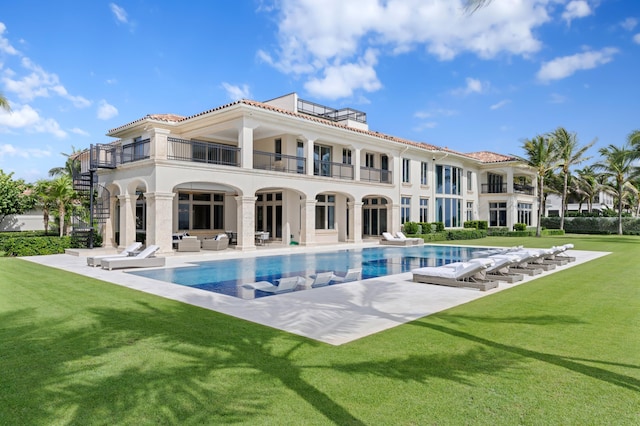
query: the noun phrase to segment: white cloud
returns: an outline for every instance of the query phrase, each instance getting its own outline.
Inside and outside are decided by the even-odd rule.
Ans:
[[[455,89],[451,92],[455,95],[468,95],[474,93],[483,93],[489,87],[489,83],[484,83],[477,79],[471,78],[469,76],[466,80],[466,86],[462,88]]]
[[[552,60],[543,64],[537,74],[537,78],[541,81],[545,82],[562,79],[571,76],[577,71],[591,69],[607,63],[613,60],[613,56],[618,52],[618,49],[609,47],[596,51],[589,51],[569,56],[561,57]]]
[[[69,130],[72,133],[83,136],[89,136],[90,134],[86,131],[76,127],[73,128]]]
[[[628,31],[632,31],[636,27],[638,23],[638,19],[631,17],[629,17],[620,23],[620,26],[624,29]]]
[[[49,97],[54,94],[71,101],[76,108],[84,108],[91,105],[92,102],[81,96],[76,96],[69,94],[65,87],[60,83],[59,78],[56,74],[47,72],[41,67],[33,62],[27,57],[21,57],[21,66],[31,73],[20,78],[15,78],[18,74],[12,70],[6,70],[2,79],[7,91],[14,93],[23,101],[31,101],[38,97]]]
[[[26,149],[18,148],[11,144],[0,144],[0,159],[7,157],[33,158],[37,158],[50,157],[52,154],[50,149],[42,149],[32,148]]]
[[[383,86],[378,79],[374,66],[377,63],[376,52],[369,50],[359,63],[351,63],[328,66],[324,69],[324,74],[322,78],[311,78],[304,86],[310,93],[316,96],[330,99],[334,99],[352,96],[355,89],[362,89],[369,93],[377,90]]]
[[[106,100],[101,100],[98,105],[97,118],[103,120],[107,120],[114,117],[118,115],[118,111],[116,107],[106,102]]]
[[[501,108],[505,106],[511,102],[508,98],[490,106],[491,111],[492,110],[496,110]]]
[[[633,40],[635,43],[640,44],[640,33],[633,35]]]
[[[495,1],[471,15],[464,13],[464,0],[436,0],[361,0],[354,2],[339,0],[310,1],[282,0],[279,4],[279,48],[271,52],[259,50],[256,57],[284,73],[304,78],[307,82],[305,87],[319,97],[335,98],[354,95],[354,91],[376,91],[383,86],[376,73],[376,67],[381,57],[399,55],[419,48],[441,60],[450,60],[463,53],[469,52],[487,60],[501,54],[527,56],[539,51],[542,45],[534,33],[537,28],[550,21],[549,11],[554,7],[551,0],[511,1]]]
[[[13,104],[11,112],[4,111],[0,111],[0,131],[8,131],[23,130],[32,133],[47,133],[61,139],[67,137],[67,132],[61,129],[57,121],[51,118],[42,118],[38,112],[28,105],[17,105]]]
[[[0,52],[4,52],[4,53],[12,55],[16,55],[20,53],[10,44],[10,42],[2,35],[6,32],[6,27],[4,23],[0,22]]]
[[[222,86],[225,90],[227,92],[227,96],[234,101],[252,98],[251,93],[248,85],[244,84],[242,86],[234,85],[224,82],[223,81]]]
[[[109,6],[116,19],[117,22],[126,24],[128,23],[128,19],[126,10],[123,8],[114,3],[110,3]]]
[[[572,0],[567,4],[565,9],[561,16],[569,25],[573,19],[582,18],[591,15],[592,11],[587,1],[585,0]]]

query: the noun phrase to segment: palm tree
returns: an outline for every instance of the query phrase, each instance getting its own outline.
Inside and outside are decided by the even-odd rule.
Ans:
[[[636,149],[636,150],[640,151],[640,130],[633,130],[628,136],[628,141],[632,148]]]
[[[50,214],[52,210],[56,208],[57,204],[55,200],[51,195],[51,187],[52,181],[42,179],[37,182],[35,186],[36,200],[36,205],[42,210],[43,214],[43,220],[45,235],[47,235],[49,228]]]
[[[559,163],[558,152],[555,139],[545,135],[538,135],[532,139],[524,141],[522,148],[524,149],[526,156],[521,159],[537,171],[538,177],[538,214],[536,236],[541,237],[541,220],[543,207],[544,189],[544,185],[545,175],[549,172],[557,168]]]
[[[576,133],[570,133],[562,127],[558,127],[550,136],[555,139],[556,148],[558,149],[558,154],[561,160],[561,170],[563,177],[563,181],[562,198],[560,214],[560,229],[564,229],[564,220],[567,203],[568,181],[571,167],[589,159],[591,157],[584,157],[585,152],[595,144],[596,140],[594,140],[588,144],[581,147],[579,146]]]
[[[64,236],[65,227],[65,223],[64,221],[67,208],[76,198],[76,194],[73,188],[71,177],[66,175],[61,175],[50,182],[50,195],[58,208],[60,228],[60,237]]]
[[[53,177],[58,176],[65,174],[73,178],[74,174],[74,169],[79,172],[78,168],[79,164],[74,161],[75,154],[82,152],[73,146],[72,147],[72,153],[70,154],[62,153],[60,154],[68,158],[67,159],[64,166],[51,168],[49,171],[49,176]]]
[[[618,235],[622,235],[622,216],[624,201],[624,195],[625,187],[636,177],[640,174],[640,168],[634,166],[635,160],[640,156],[640,152],[631,149],[627,143],[621,148],[611,144],[609,146],[601,148],[599,151],[602,158],[601,162],[595,166],[598,170],[602,170],[601,175],[612,181],[612,190],[616,193],[618,205]]]
[[[1,93],[0,94],[0,109],[3,109],[7,111],[11,111],[10,105],[8,101],[5,96]]]
[[[594,170],[594,166],[587,166],[582,169],[576,170],[576,174],[574,177],[576,184],[577,192],[585,197],[583,198],[587,203],[587,209],[590,214],[593,208],[593,202],[600,189],[600,184],[598,181],[596,171]]]

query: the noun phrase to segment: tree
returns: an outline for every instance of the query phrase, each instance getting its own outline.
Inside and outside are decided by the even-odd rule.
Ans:
[[[593,166],[587,166],[582,169],[577,169],[574,178],[576,185],[576,192],[582,196],[587,203],[588,212],[591,213],[593,208],[593,203],[596,196],[599,193],[601,186],[597,178],[597,174]]]
[[[58,208],[60,226],[60,238],[64,235],[65,226],[64,225],[65,214],[69,206],[76,198],[76,194],[73,188],[71,176],[62,175],[51,181],[50,195]]]
[[[526,156],[521,159],[537,171],[538,177],[538,208],[536,236],[541,237],[541,220],[543,207],[544,193],[544,180],[547,173],[557,168],[559,163],[558,152],[554,138],[552,138],[547,135],[538,135],[532,139],[524,141],[522,148],[524,149]]]
[[[624,196],[625,186],[640,174],[640,169],[634,166],[635,161],[639,156],[639,152],[631,149],[627,143],[621,148],[611,144],[609,146],[601,148],[599,152],[602,158],[600,162],[595,167],[603,172],[600,174],[608,179],[612,180],[611,189],[616,193],[618,206],[618,235],[622,235],[622,216],[624,201]]]
[[[79,163],[74,161],[75,154],[79,153],[83,150],[77,150],[73,145],[71,154],[62,153],[60,154],[68,158],[67,159],[64,166],[51,168],[48,173],[52,177],[59,176],[65,174],[72,178],[74,175],[74,171],[78,172]]]
[[[29,187],[22,179],[16,180],[13,179],[13,173],[5,174],[0,168],[0,225],[7,216],[22,214],[34,207],[35,202],[35,198],[31,192]]]
[[[7,99],[6,98],[1,92],[0,95],[0,109],[3,109],[7,111],[11,111],[10,105]]]
[[[640,130],[633,130],[628,136],[628,141],[632,148],[636,150],[640,151]]]
[[[564,218],[567,205],[568,183],[571,167],[577,165],[591,158],[583,156],[587,150],[595,144],[596,140],[594,140],[588,144],[581,147],[579,146],[576,133],[570,133],[562,127],[558,127],[550,136],[555,139],[555,143],[561,163],[560,164],[563,180],[562,199],[560,213],[560,229],[564,229]]]
[[[37,200],[36,205],[38,207],[42,210],[43,214],[43,221],[45,234],[48,234],[50,218],[50,213],[57,207],[57,203],[53,198],[51,194],[51,181],[42,179],[37,182],[34,188]]]

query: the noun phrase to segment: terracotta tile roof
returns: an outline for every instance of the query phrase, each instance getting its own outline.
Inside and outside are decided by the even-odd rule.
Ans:
[[[518,161],[519,159],[513,156],[508,156],[492,152],[486,151],[479,151],[481,152],[468,153],[467,156],[474,158],[484,163],[492,163],[514,161]]]
[[[109,131],[108,134],[113,133],[137,123],[147,120],[163,121],[169,123],[178,123],[231,107],[237,105],[242,104],[291,116],[306,120],[324,124],[358,133],[431,151],[445,152],[467,157],[487,163],[493,162],[512,161],[517,160],[517,158],[489,152],[480,152],[468,154],[453,150],[446,147],[440,147],[426,143],[418,142],[413,141],[370,130],[364,130],[351,127],[329,120],[287,110],[266,103],[245,99],[223,105],[186,117],[174,114],[151,114]]]

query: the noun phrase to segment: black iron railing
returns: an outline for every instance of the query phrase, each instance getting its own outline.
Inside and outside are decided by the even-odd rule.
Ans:
[[[239,167],[239,158],[240,148],[222,144],[193,140],[186,140],[168,137],[168,151],[167,158],[171,160],[175,160],[197,162],[222,165],[234,166]]]
[[[482,184],[481,187],[481,193],[507,193],[507,184],[505,183],[496,183],[494,184]]]
[[[297,108],[298,112],[323,118],[337,122],[347,120],[351,120],[362,123],[367,123],[366,113],[350,108],[339,109],[339,110],[311,102],[300,99],[298,99]]]
[[[150,157],[150,139],[145,139],[122,145],[121,158],[121,163],[123,164],[142,160]]]
[[[354,170],[352,165],[348,164],[325,161],[314,161],[314,175],[319,176],[324,176],[341,179],[350,180],[354,180]]]
[[[306,157],[301,157],[293,156],[276,153],[260,151],[253,151],[253,168],[255,169],[270,170],[288,173],[305,174],[306,172]]]
[[[368,167],[361,167],[360,178],[361,181],[373,182],[386,183],[392,183],[392,172],[388,170],[372,168]]]

